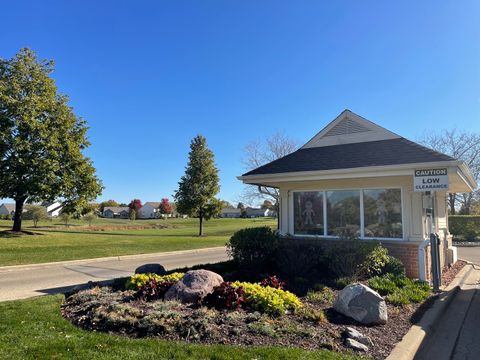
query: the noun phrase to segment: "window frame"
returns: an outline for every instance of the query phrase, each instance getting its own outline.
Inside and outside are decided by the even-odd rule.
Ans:
[[[400,186],[369,186],[367,187],[330,188],[316,189],[318,188],[310,189],[299,189],[289,190],[289,212],[291,215],[289,221],[289,227],[292,232],[293,236],[302,237],[315,238],[338,239],[340,236],[332,235],[327,235],[328,231],[327,214],[327,200],[326,191],[336,191],[355,190],[360,192],[360,234],[359,239],[363,240],[406,241],[405,228],[404,188]],[[401,215],[402,225],[402,238],[371,237],[365,237],[364,201],[364,190],[386,190],[388,189],[396,189],[400,190]],[[324,228],[323,235],[301,234],[295,234],[295,228],[294,193],[301,193],[303,192],[317,192],[322,193],[323,199],[323,216]]]

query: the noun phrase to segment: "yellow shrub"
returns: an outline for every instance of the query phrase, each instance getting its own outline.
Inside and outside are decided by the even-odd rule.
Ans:
[[[283,314],[288,310],[295,311],[299,309],[303,306],[301,302],[296,295],[288,291],[267,286],[265,287],[257,283],[240,282],[239,281],[232,283],[232,287],[242,287],[245,293],[246,299],[255,310],[273,315],[279,315]]]
[[[171,274],[165,275],[159,275],[150,273],[146,274],[136,274],[132,276],[127,280],[126,284],[126,288],[135,290],[141,287],[146,284],[151,280],[154,280],[159,283],[164,282],[176,282],[183,278],[185,274],[180,272],[176,272]]]

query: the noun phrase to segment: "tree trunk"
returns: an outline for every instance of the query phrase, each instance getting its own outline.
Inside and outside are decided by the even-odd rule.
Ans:
[[[21,198],[23,199],[16,199],[15,202],[15,208],[14,221],[12,231],[16,232],[20,232],[21,231],[22,219],[23,210],[25,199]]]
[[[456,211],[455,210],[455,202],[456,194],[454,193],[450,193],[449,196],[449,203],[450,211],[451,215],[455,215]]]
[[[203,214],[201,210],[199,213],[199,236],[203,236]]]

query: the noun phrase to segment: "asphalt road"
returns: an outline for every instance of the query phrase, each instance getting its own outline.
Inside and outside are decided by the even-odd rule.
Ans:
[[[147,263],[161,263],[167,270],[181,267],[199,264],[219,262],[228,259],[224,246],[215,248],[137,255],[108,258],[72,261],[44,264],[14,266],[0,267],[0,301],[12,300],[63,292],[74,286],[92,281],[99,281],[132,275],[137,266]]]
[[[474,246],[476,247],[457,247],[457,254],[459,259],[466,260],[475,264],[480,265],[480,247]]]

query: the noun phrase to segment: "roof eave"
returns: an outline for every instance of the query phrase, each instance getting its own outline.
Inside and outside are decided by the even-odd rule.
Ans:
[[[314,171],[292,172],[269,174],[260,174],[244,176],[244,175],[236,177],[246,184],[270,186],[277,183],[293,181],[320,180],[327,180],[343,178],[357,178],[368,177],[393,176],[412,175],[412,170],[425,167],[430,168],[442,166],[445,167],[457,167],[462,169],[462,165],[465,166],[464,162],[454,160],[444,161],[417,163],[375,166],[328,170]],[[464,177],[473,179],[467,166],[465,171],[468,175]]]

